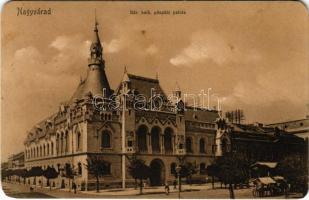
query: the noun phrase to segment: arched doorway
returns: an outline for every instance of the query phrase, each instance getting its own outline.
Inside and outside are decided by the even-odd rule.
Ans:
[[[150,164],[151,171],[150,182],[151,186],[159,186],[164,184],[165,182],[165,167],[163,161],[159,159],[154,159]]]

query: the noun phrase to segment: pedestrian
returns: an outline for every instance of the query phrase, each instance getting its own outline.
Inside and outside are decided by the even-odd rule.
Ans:
[[[77,190],[76,186],[77,187],[75,183],[76,182],[73,182],[72,187],[74,191],[74,194],[76,194],[76,188]]]
[[[289,197],[290,185],[291,184],[286,183],[285,188],[285,198],[288,198]]]
[[[176,189],[177,183],[177,181],[175,180],[173,181],[174,189]]]
[[[170,189],[168,183],[165,183],[165,191],[166,195],[169,195]]]

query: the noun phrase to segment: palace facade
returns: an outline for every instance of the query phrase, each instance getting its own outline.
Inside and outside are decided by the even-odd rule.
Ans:
[[[211,164],[215,154],[214,146],[216,130],[216,120],[218,116],[218,111],[187,106],[182,102],[180,89],[177,87],[173,93],[173,99],[168,98],[161,87],[158,79],[154,79],[135,75],[124,72],[122,81],[115,90],[111,89],[105,70],[105,62],[103,58],[103,49],[100,40],[96,22],[94,29],[94,35],[92,41],[88,63],[87,77],[80,82],[72,97],[66,102],[59,106],[59,110],[37,124],[30,130],[24,143],[25,167],[29,169],[36,166],[40,166],[44,169],[48,166],[54,167],[62,175],[65,165],[70,165],[76,173],[74,179],[79,189],[89,189],[94,188],[95,182],[94,176],[88,172],[85,164],[91,155],[97,155],[110,164],[105,176],[101,178],[101,188],[121,187],[124,182],[128,186],[132,185],[134,181],[127,171],[129,164],[129,158],[134,155],[143,160],[151,167],[152,175],[148,181],[148,185],[161,185],[167,182],[172,182],[175,178],[173,173],[180,158],[197,166],[198,173],[192,178],[204,182],[206,179],[206,167]],[[59,187],[69,187],[69,181],[64,176],[60,176],[51,181],[52,186]],[[27,183],[46,184],[46,180],[42,177],[38,177],[39,181],[29,177]]]

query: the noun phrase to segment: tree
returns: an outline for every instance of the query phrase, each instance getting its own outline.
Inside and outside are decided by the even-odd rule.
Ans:
[[[64,177],[68,178],[69,180],[69,189],[71,192],[71,178],[73,181],[75,173],[72,167],[69,163],[66,163],[64,169],[65,172]]]
[[[189,183],[191,184],[192,180],[192,175],[196,174],[198,172],[198,168],[197,168],[196,164],[190,163],[191,162],[187,162],[182,165],[181,166],[181,171],[180,169],[181,176],[186,178]]]
[[[1,170],[1,179],[4,180],[7,176],[8,178],[8,174],[6,169],[2,169],[4,170]]]
[[[307,173],[308,166],[306,160],[302,159],[302,157],[300,156],[294,155],[292,156],[288,156],[281,160],[278,164],[277,168],[278,174],[282,175],[287,181],[287,182],[291,184],[293,190],[294,189],[299,189],[305,194],[307,193],[308,187],[308,171]]]
[[[110,166],[108,162],[104,161],[100,156],[93,155],[88,158],[87,161],[86,167],[89,173],[94,175],[96,179],[96,191],[99,192],[99,187],[100,183],[99,182],[99,178],[108,173],[109,173]]]
[[[11,181],[11,177],[13,174],[13,170],[9,169],[7,170],[6,170],[5,174],[9,181]]]
[[[175,178],[177,178],[179,175],[180,173],[179,182],[179,189],[181,192],[181,178],[186,178],[189,183],[191,184],[192,176],[192,175],[196,174],[198,170],[197,171],[197,167],[196,165],[189,162],[184,163],[182,162],[181,162],[180,167],[180,171],[178,173],[174,173]]]
[[[218,172],[217,176],[223,183],[228,185],[229,186],[230,198],[233,199],[235,198],[233,187],[234,184],[234,186],[239,183],[247,183],[249,179],[249,167],[247,159],[242,155],[238,154],[230,153],[224,156],[220,157],[218,157],[215,161],[215,162],[218,167]]]
[[[25,185],[26,181],[26,177],[28,176],[28,171],[25,169],[16,169],[16,171],[15,169],[13,173],[15,173],[13,174],[19,177],[22,177],[23,178],[23,182]]]
[[[144,163],[146,162],[140,159],[134,158],[130,161],[130,165],[128,168],[129,174],[136,180],[140,180],[140,194],[142,194],[143,184],[143,180],[149,178],[151,174],[151,168]]]
[[[12,170],[12,171],[11,175],[16,176],[19,178],[16,180],[15,178],[15,182],[16,181],[20,182],[20,177],[19,173],[20,169],[16,169]]]
[[[212,178],[212,187],[214,190],[214,177],[218,177],[219,173],[219,168],[217,164],[215,163],[212,164],[206,167],[208,168],[206,169],[208,176],[211,176]]]
[[[41,167],[37,166],[36,166],[34,167],[33,167],[29,170],[28,175],[30,177],[35,177],[35,181],[37,176],[42,176],[43,174],[43,169]]]
[[[47,183],[50,188],[51,191],[51,189],[50,179],[53,179],[58,177],[58,173],[55,168],[48,166],[43,172],[43,176],[47,179]]]

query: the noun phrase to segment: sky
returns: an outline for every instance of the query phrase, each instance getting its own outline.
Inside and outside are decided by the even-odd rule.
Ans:
[[[257,122],[270,123],[304,118],[307,112],[308,96],[308,63],[309,59],[308,30],[308,14],[304,5],[296,1],[273,2],[83,2],[10,2],[5,5],[2,14],[2,22],[1,117],[1,158],[6,159],[9,155],[23,150],[23,142],[32,126],[58,110],[60,103],[70,99],[81,78],[85,78],[90,45],[93,33],[95,9],[106,63],[106,73],[112,88],[116,89],[123,75],[125,65],[129,73],[154,78],[157,73],[163,90],[169,94],[174,89],[177,82],[183,93],[197,94],[212,87],[211,94],[221,97],[223,111],[239,108],[244,110],[247,123]],[[17,16],[17,8],[30,9],[52,9],[52,15]],[[187,14],[153,15],[129,14],[134,11],[148,10],[152,13],[160,10],[183,11]],[[211,105],[216,106],[216,97],[213,97]]]

